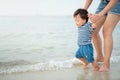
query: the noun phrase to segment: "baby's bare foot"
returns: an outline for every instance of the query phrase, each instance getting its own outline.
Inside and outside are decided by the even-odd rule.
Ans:
[[[84,69],[88,69],[87,68],[88,63],[85,64],[84,62],[83,67]]]

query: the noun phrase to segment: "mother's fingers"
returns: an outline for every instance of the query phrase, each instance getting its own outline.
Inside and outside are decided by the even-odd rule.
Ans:
[[[97,22],[93,19],[91,19],[91,22],[93,23]]]
[[[88,16],[93,24],[94,23],[101,18],[100,17],[98,14],[94,14],[88,13]]]
[[[94,15],[90,13],[88,15],[89,19],[90,18]]]
[[[91,21],[95,23],[95,22],[101,18],[98,14],[93,15],[90,19]]]

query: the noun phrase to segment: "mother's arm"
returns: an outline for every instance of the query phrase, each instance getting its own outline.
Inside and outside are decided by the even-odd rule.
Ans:
[[[86,9],[87,10],[91,4],[93,0],[86,0],[84,7],[84,9]]]
[[[110,1],[107,5],[100,13],[96,14],[93,16],[89,17],[93,23],[95,22],[103,16],[105,15],[103,14],[106,14],[118,1],[119,0],[110,0]]]
[[[119,0],[110,0],[110,1],[106,7],[98,14],[101,16],[102,16],[108,12],[118,1]]]

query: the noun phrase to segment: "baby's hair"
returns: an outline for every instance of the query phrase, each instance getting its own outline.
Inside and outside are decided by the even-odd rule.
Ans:
[[[79,9],[76,10],[73,15],[74,17],[78,15],[78,13],[81,18],[86,20],[87,23],[88,21],[88,11],[84,9],[79,8]]]

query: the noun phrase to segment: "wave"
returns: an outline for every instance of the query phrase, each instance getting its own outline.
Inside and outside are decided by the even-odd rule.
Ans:
[[[9,66],[8,63],[0,63],[0,65],[3,65],[1,66],[0,67],[0,74],[4,74],[13,73],[21,72],[36,71],[40,71],[51,70],[55,70],[68,69],[76,66],[74,65],[77,64],[82,64],[82,62],[75,58],[71,59],[63,61],[56,61],[52,60],[48,62],[42,63],[32,63],[25,61],[22,60],[22,61],[9,62]],[[120,56],[115,56],[111,57],[111,63],[116,63],[120,62]]]
[[[67,68],[72,68],[73,67],[75,63],[82,63],[77,59],[76,58],[72,59],[63,61],[56,61],[52,60],[48,62],[44,63],[36,63],[32,64],[34,63],[29,63],[28,65],[28,62],[26,62],[27,64],[23,64],[23,61],[21,65],[19,64],[20,65],[15,64],[17,65],[13,64],[15,65],[10,67],[9,65],[9,67],[7,66],[5,67],[6,64],[4,64],[4,66],[0,68],[0,74],[12,73],[19,72],[25,72],[32,71],[36,71],[40,70],[38,71],[52,70],[67,69],[65,68],[69,69]],[[21,61],[16,61],[18,62],[12,62],[12,64],[15,63],[20,62],[21,64]]]

